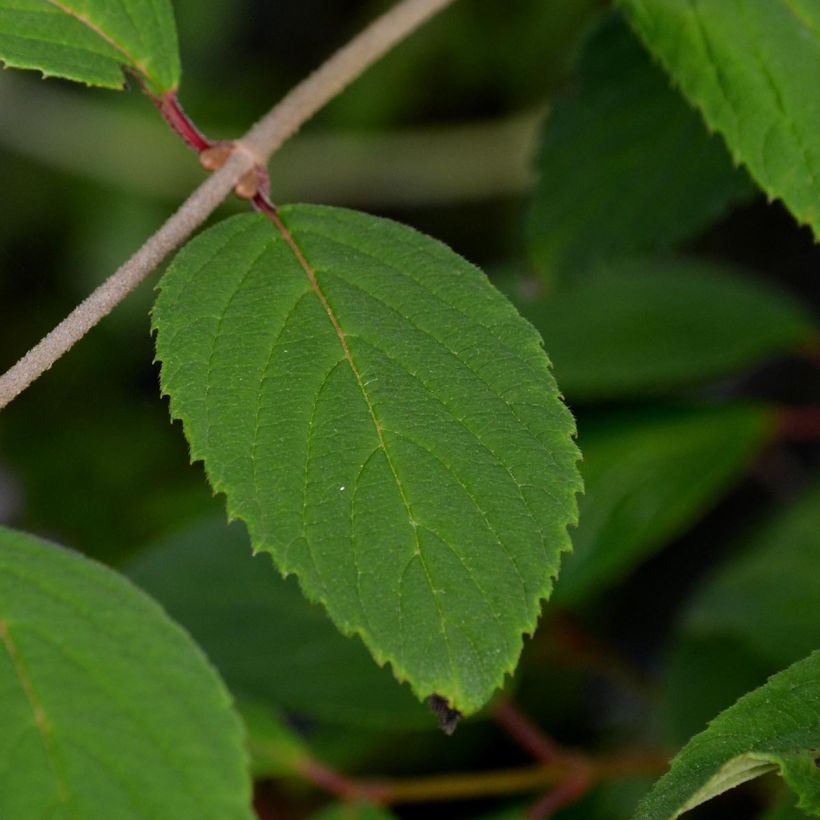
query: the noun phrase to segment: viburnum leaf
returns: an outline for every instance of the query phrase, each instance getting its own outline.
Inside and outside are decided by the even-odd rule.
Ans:
[[[636,30],[690,101],[701,109],[708,125],[722,134],[735,160],[744,163],[760,186],[771,196],[781,198],[800,222],[809,224],[820,237],[820,105],[812,78],[820,76],[820,5],[814,0],[736,0],[715,3],[708,0],[620,0]]]
[[[573,277],[593,263],[626,254],[667,248],[698,234],[734,204],[753,195],[756,190],[745,171],[735,168],[721,138],[709,135],[700,115],[679,95],[626,24],[616,15],[606,20],[587,42],[578,70],[579,78],[556,102],[546,119],[536,167],[539,176],[527,222],[530,253],[537,268],[551,279]]]
[[[372,804],[353,802],[345,802],[343,803],[335,803],[312,815],[310,820],[390,820],[397,817],[385,808]]]
[[[18,532],[0,527],[0,818],[57,817],[108,820],[115,817],[151,820],[251,820],[250,791],[241,723],[223,684],[191,638],[169,619],[159,606],[120,575],[84,557]]]
[[[818,342],[818,330],[805,310],[785,293],[763,281],[726,266],[691,258],[623,259],[599,268],[563,289],[537,299],[515,298],[523,314],[541,331],[561,387],[572,400],[585,401],[632,397],[642,394],[656,394],[715,379],[759,364],[771,358]]]
[[[664,717],[673,739],[680,739],[701,728],[707,719],[749,689],[761,684],[768,676],[820,646],[820,622],[815,615],[817,596],[817,580],[820,576],[820,485],[780,510],[767,522],[753,521],[750,543],[733,551],[730,557],[699,586],[687,608],[667,661]]]
[[[820,816],[820,770],[817,763],[820,740],[820,651],[814,653],[770,678],[766,684],[747,694],[713,720],[705,731],[694,737],[674,759],[670,770],[656,785],[639,807],[635,820],[671,820],[734,787],[768,772],[778,771],[798,797],[798,807],[812,816]]]
[[[180,67],[175,20],[170,0],[0,0],[0,61],[13,68],[38,69],[43,73],[96,86],[123,88],[123,65],[138,74],[152,92],[159,94],[175,90],[179,83]]]
[[[223,520],[207,520],[141,552],[125,567],[129,577],[161,603],[176,621],[188,629],[216,666],[235,696],[285,709],[314,720],[358,728],[369,726],[379,730],[429,726],[429,711],[417,702],[406,686],[400,686],[386,669],[378,669],[358,639],[348,640],[335,629],[320,606],[310,604],[301,593],[294,578],[281,579],[267,555],[252,556],[246,528],[239,522],[226,526]]]
[[[773,411],[762,406],[724,404],[715,406],[663,406],[617,412],[610,409],[583,422],[580,440],[584,453],[585,496],[582,500],[579,527],[573,535],[573,551],[564,561],[553,599],[561,605],[578,605],[589,600],[604,587],[617,582],[641,561],[691,525],[720,498],[721,493],[734,482],[771,438],[777,424]]]
[[[246,521],[255,550],[270,552],[282,573],[296,573],[309,599],[321,601],[344,634],[359,634],[379,663],[390,662],[398,679],[408,680],[419,698],[437,694],[463,713],[476,712],[515,667],[525,632],[532,632],[569,540],[565,527],[576,520],[576,494],[580,489],[573,419],[561,399],[538,335],[479,271],[439,242],[393,222],[345,210],[308,206],[283,207],[276,225],[260,214],[230,218],[199,236],[180,253],[163,278],[153,316],[163,391],[170,395],[172,416],[182,419],[194,459],[203,459],[213,488],[227,495],[229,515]]]

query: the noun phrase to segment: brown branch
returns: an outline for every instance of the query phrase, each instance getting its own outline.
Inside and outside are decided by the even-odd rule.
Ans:
[[[46,371],[150,274],[171,253],[186,241],[228,195],[242,177],[256,165],[264,165],[272,153],[308,119],[397,43],[455,0],[402,0],[329,59],[324,65],[298,85],[242,138],[236,142],[239,147],[222,167],[200,185],[173,216],[121,267],[0,378],[0,410],[7,405]]]

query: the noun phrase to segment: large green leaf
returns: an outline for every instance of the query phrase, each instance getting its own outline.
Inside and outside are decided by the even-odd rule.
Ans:
[[[429,722],[429,713],[386,670],[377,668],[359,641],[346,639],[334,628],[321,608],[306,601],[294,579],[282,580],[267,555],[253,557],[245,528],[240,524],[227,525],[212,519],[144,552],[127,566],[127,575],[159,601],[177,621],[186,627],[206,652],[237,697],[256,700],[326,721],[355,727],[365,725],[381,728],[422,726]]]
[[[175,22],[170,0],[0,0],[0,60],[10,67],[41,70],[45,76],[52,75],[97,86],[121,88],[124,82],[122,66],[126,66],[141,76],[152,91],[159,93],[174,90],[179,84],[180,69]]]
[[[820,574],[820,487],[814,490],[776,515],[769,525],[757,530],[751,545],[731,559],[702,585],[687,609],[668,662],[665,691],[665,716],[673,737],[678,738],[695,728],[700,728],[709,716],[734,701],[744,691],[763,682],[768,675],[820,647],[820,623],[816,615]]]
[[[227,495],[230,515],[247,521],[255,549],[272,553],[281,571],[297,573],[308,598],[321,601],[343,633],[360,635],[380,663],[390,661],[398,678],[408,680],[419,697],[439,694],[462,712],[475,712],[516,665],[524,632],[532,632],[568,541],[566,526],[576,519],[575,494],[580,490],[573,420],[561,400],[538,335],[477,270],[440,243],[390,221],[338,209],[298,206],[281,209],[281,229],[259,214],[229,219],[198,237],[181,252],[163,278],[154,314],[163,390],[171,396],[172,415],[183,420],[194,459],[203,459],[213,487]]]
[[[9,820],[39,817],[161,820],[250,818],[250,786],[242,744],[242,729],[223,684],[193,642],[155,603],[117,574],[85,558],[23,534],[0,527],[0,816]]]
[[[705,731],[694,737],[673,761],[670,771],[660,780],[639,807],[635,820],[664,820],[675,818],[706,801],[746,781],[771,771],[778,771],[799,797],[798,807],[812,815],[820,816],[820,769],[817,762],[820,743],[820,651],[814,653],[771,678],[766,684],[743,697],[714,720]]]
[[[719,498],[721,492],[749,465],[774,430],[774,415],[765,408],[749,406],[707,406],[634,410],[600,417],[581,427],[585,495],[582,501],[579,527],[573,534],[573,552],[565,557],[553,600],[562,604],[577,604],[587,600],[604,586],[616,582],[638,562],[690,525]]]
[[[578,86],[558,101],[547,119],[537,164],[539,178],[528,220],[528,234],[533,259],[540,270],[551,277],[572,275],[597,260],[626,253],[664,248],[691,237],[710,224],[734,202],[749,196],[754,189],[746,173],[735,169],[721,140],[708,134],[701,119],[673,89],[663,71],[655,67],[641,45],[619,19],[610,19],[589,41],[580,64]]]
[[[688,259],[658,259],[639,261],[623,261],[591,274],[568,288],[535,301],[519,303],[523,314],[541,331],[561,387],[572,400],[596,400],[667,391],[696,382],[710,380],[758,364],[775,355],[797,349],[817,335],[803,311],[783,294],[753,279],[729,272],[716,265]]]
[[[621,0],[636,30],[668,70],[685,95],[702,110],[708,125],[723,135],[734,158],[747,165],[756,181],[771,196],[781,198],[800,221],[809,223],[820,236],[820,107],[813,79],[820,76],[820,5],[814,0],[723,0]]]

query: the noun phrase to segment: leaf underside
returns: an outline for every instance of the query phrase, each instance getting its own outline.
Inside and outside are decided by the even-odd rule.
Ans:
[[[816,762],[820,745],[820,651],[814,653],[771,678],[765,685],[747,694],[715,719],[706,730],[692,739],[673,761],[670,771],[660,780],[639,807],[635,820],[663,820],[676,817],[739,784],[773,770],[778,771],[798,797],[798,807],[813,816],[820,815],[820,771]]]
[[[667,664],[666,683],[667,720],[676,738],[686,738],[703,726],[706,720],[748,690],[763,683],[767,676],[805,656],[820,645],[820,622],[817,617],[817,580],[820,575],[820,485],[778,512],[766,526],[754,526],[752,542],[737,551],[700,586],[688,607]]]
[[[343,633],[359,633],[379,663],[390,662],[398,678],[408,680],[419,697],[439,694],[467,714],[481,707],[516,664],[524,632],[532,632],[568,541],[566,526],[576,519],[575,494],[580,490],[573,419],[561,400],[538,335],[477,270],[440,243],[393,222],[338,209],[296,206],[282,209],[280,230],[262,215],[236,216],[205,232],[181,252],[164,277],[154,313],[163,390],[171,396],[172,416],[182,419],[194,459],[203,459],[213,488],[227,494],[229,514],[247,522],[255,549],[269,551],[282,572],[297,574],[309,599],[321,601]]]
[[[250,820],[250,784],[246,768],[242,729],[223,684],[190,638],[151,600],[123,578],[88,559],[23,534],[0,527],[0,817],[105,820],[116,817],[149,820]]]
[[[735,160],[746,165],[757,182],[772,197],[780,197],[800,222],[811,225],[816,235],[820,236],[820,107],[814,79],[820,76],[820,4],[813,0],[733,0],[721,3],[708,0],[621,0],[633,25],[650,50],[654,52],[690,101],[701,109],[708,125],[722,134]]]
[[[46,76],[55,76],[95,86],[122,88],[124,84],[122,67],[126,66],[142,78],[151,91],[158,94],[174,90],[179,85],[180,69],[175,21],[169,0],[0,0],[0,59],[7,67],[39,70]]]

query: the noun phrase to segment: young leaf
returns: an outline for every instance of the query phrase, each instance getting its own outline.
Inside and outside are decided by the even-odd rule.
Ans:
[[[641,45],[620,20],[610,18],[589,41],[580,62],[578,86],[558,101],[548,117],[537,162],[539,180],[527,222],[531,256],[538,269],[550,277],[570,277],[596,261],[632,252],[655,250],[671,246],[699,233],[733,204],[753,194],[754,188],[745,172],[735,169],[721,139],[709,136],[699,115],[672,89],[663,71],[654,66]]]
[[[688,259],[656,259],[640,261],[623,261],[589,275],[568,288],[536,301],[519,303],[522,313],[541,331],[563,391],[575,400],[599,400],[662,392],[716,378],[756,365],[777,354],[794,351],[818,335],[801,308],[775,289],[750,278],[733,275],[720,266]]]
[[[765,528],[756,528],[752,545],[731,558],[699,589],[684,615],[679,637],[673,647],[667,664],[664,717],[674,738],[688,737],[694,729],[699,729],[712,714],[730,704],[745,691],[761,684],[767,676],[800,658],[820,645],[820,624],[816,616],[817,580],[820,576],[820,487],[815,489],[782,511]]]
[[[771,196],[781,198],[800,222],[808,223],[820,237],[820,106],[812,78],[820,76],[820,5],[814,0],[736,0],[732,2],[694,2],[690,0],[621,0],[635,29],[658,58],[690,101],[701,109],[708,125],[722,134],[735,160],[744,163],[760,186]]]
[[[516,664],[524,632],[531,632],[569,542],[565,527],[576,519],[575,494],[580,490],[573,420],[560,398],[538,335],[477,270],[440,243],[393,222],[339,209],[298,206],[281,209],[279,228],[261,214],[228,219],[197,238],[181,252],[164,277],[154,313],[163,390],[171,396],[172,416],[182,418],[194,459],[203,459],[213,488],[227,494],[229,513],[247,522],[255,549],[270,552],[283,573],[296,572],[309,599],[321,601],[343,633],[360,635],[379,663],[390,661],[398,678],[408,680],[419,698],[438,694],[463,713],[478,710]]]
[[[429,726],[430,716],[405,687],[400,687],[387,670],[376,667],[359,641],[346,639],[334,628],[321,608],[306,601],[294,579],[282,580],[267,555],[252,557],[247,533],[241,524],[225,525],[222,520],[209,520],[140,554],[125,569],[130,578],[159,601],[175,620],[187,628],[217,667],[234,694],[243,701],[249,698],[326,722],[354,727],[408,728]]]
[[[656,785],[639,807],[635,820],[663,820],[674,818],[740,784],[771,771],[778,771],[799,797],[798,807],[812,815],[820,815],[820,769],[817,762],[820,743],[820,651],[814,653],[774,676],[763,686],[747,694],[712,721],[706,730],[693,738],[674,759],[670,770]]]
[[[159,94],[175,90],[179,83],[180,69],[175,21],[170,0],[0,0],[0,60],[9,67],[41,70],[45,76],[51,75],[96,86],[122,88],[124,81],[122,66],[126,66],[140,76],[152,92]]]
[[[114,817],[151,819],[250,818],[250,786],[242,745],[242,729],[223,684],[189,637],[152,601],[119,575],[85,558],[23,534],[0,527],[0,814],[3,818],[64,817],[107,820]]]
[[[573,535],[573,552],[565,557],[553,599],[556,603],[577,605],[622,577],[636,564],[694,522],[747,467],[771,435],[774,425],[773,413],[759,406],[729,406],[705,407],[669,407],[615,414],[611,411],[581,428],[585,490],[578,529]]]

